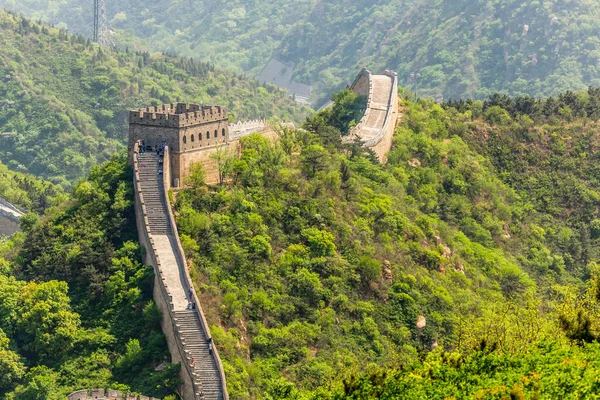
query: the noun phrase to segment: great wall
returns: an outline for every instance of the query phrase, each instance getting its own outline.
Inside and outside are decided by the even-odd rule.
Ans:
[[[15,233],[19,228],[19,223],[20,219],[24,214],[24,212],[20,210],[15,206],[0,197],[0,236],[9,236]]]
[[[273,138],[277,136],[264,119],[229,124],[227,108],[219,106],[205,106],[177,103],[131,111],[129,117],[129,161],[134,171],[135,209],[139,240],[145,250],[144,262],[154,267],[155,277],[153,293],[154,299],[162,314],[161,326],[166,336],[172,363],[181,363],[180,375],[183,383],[181,393],[184,400],[228,400],[226,379],[217,347],[212,345],[210,330],[191,279],[169,199],[169,190],[182,188],[193,163],[202,163],[206,172],[206,184],[213,184],[219,182],[219,171],[212,155],[220,151],[239,152],[239,139],[255,132]],[[359,94],[367,96],[367,108],[361,121],[344,140],[360,139],[366,147],[372,148],[383,163],[390,148],[398,110],[397,75],[387,70],[380,75],[374,75],[364,68],[350,88]],[[80,391],[78,397],[69,396],[69,400],[85,400],[93,398],[121,399],[122,393],[112,391],[115,396],[109,397],[109,391],[101,397],[92,397],[94,392]],[[156,148],[164,148],[157,153]]]
[[[386,154],[391,150],[393,134],[395,129],[398,116],[398,78],[395,72],[385,70],[379,75],[373,75],[368,69],[363,69],[350,87],[355,93],[367,96],[367,107],[364,115],[358,124],[350,130],[349,134],[342,139],[349,142],[360,139],[364,147],[371,148],[382,163],[386,163]]]

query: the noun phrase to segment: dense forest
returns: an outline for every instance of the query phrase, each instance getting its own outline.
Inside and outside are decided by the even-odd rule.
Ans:
[[[269,118],[276,117],[286,121],[301,121],[311,110],[296,105],[287,94],[271,85],[261,86],[258,82],[224,71],[208,63],[144,52],[118,51],[107,48],[101,49],[82,36],[70,35],[66,31],[33,22],[0,10],[0,160],[13,170],[32,173],[71,190],[77,179],[85,176],[92,166],[107,159],[123,148],[126,141],[128,109],[178,101],[227,105],[232,120],[264,117]]]
[[[598,241],[600,237],[598,162],[599,150],[598,121],[600,90],[590,89],[586,92],[566,92],[555,98],[541,100],[528,97],[512,98],[496,95],[485,101],[454,101],[446,103],[443,108],[423,101],[416,109],[427,112],[408,124],[410,130],[403,133],[428,132],[438,139],[462,140],[482,157],[479,162],[486,162],[501,180],[514,191],[517,208],[502,244],[492,235],[492,239],[510,255],[532,281],[525,287],[514,286],[514,278],[505,294],[506,304],[494,306],[500,313],[478,326],[478,331],[484,334],[467,349],[455,342],[421,357],[420,362],[391,369],[373,368],[369,373],[350,376],[332,398],[345,399],[445,398],[449,397],[492,398],[591,398],[597,396],[596,376],[600,367],[598,362],[600,331],[600,270],[598,266]],[[468,310],[475,314],[460,316],[473,321],[480,310]],[[415,152],[416,160],[424,161],[424,152]]]
[[[427,100],[403,103],[404,116],[385,167],[357,144],[341,144],[339,122],[354,107],[344,104],[311,117],[300,131],[284,130],[277,145],[257,136],[243,138],[241,156],[220,164],[230,183],[215,187],[200,186],[201,176],[177,196],[178,226],[198,286],[204,288],[203,301],[225,364],[232,398],[426,398],[508,396],[583,397],[595,389],[594,379],[580,385],[563,385],[559,382],[597,373],[599,292],[598,245],[600,238],[597,122],[599,91],[591,90],[542,100],[494,96],[487,101],[450,102],[443,106]]]
[[[586,92],[566,92],[553,99],[494,96],[485,101],[434,102],[401,100],[403,117],[385,166],[358,143],[342,143],[339,136],[360,117],[357,108],[365,100],[346,91],[337,94],[335,106],[307,118],[301,129],[283,127],[275,144],[256,134],[243,138],[240,157],[221,153],[219,163],[224,184],[204,186],[202,169],[196,167],[186,189],[173,194],[182,244],[217,346],[223,359],[231,399],[369,399],[470,397],[485,398],[585,397],[596,390],[600,331],[600,269],[597,262],[600,226],[599,136],[595,117],[600,111],[600,90],[591,89]],[[163,397],[176,394],[177,365],[154,371],[169,356],[151,297],[152,268],[141,264],[133,219],[131,174],[122,153],[91,172],[64,200],[59,192],[41,217],[30,214],[23,222],[23,232],[0,242],[0,311],[1,391],[8,399],[59,398],[75,388],[111,386]],[[49,189],[48,183],[36,182],[37,192]]]
[[[47,208],[57,204],[66,199],[68,195],[64,193],[64,189],[60,186],[39,179],[32,175],[12,171],[6,166],[0,162],[0,197],[8,201],[23,210],[29,211],[35,214],[42,214]]]
[[[419,88],[423,95],[439,98],[485,98],[497,91],[513,95],[550,96],[566,90],[583,90],[589,85],[600,86],[600,52],[598,38],[600,34],[600,4],[589,0],[560,1],[556,0],[529,1],[497,0],[476,1],[434,0],[417,1],[399,0],[313,0],[291,1],[237,0],[222,2],[204,0],[193,3],[125,0],[107,2],[109,24],[113,33],[111,40],[118,45],[172,52],[210,62],[238,72],[247,72],[256,76],[273,56],[295,66],[294,79],[315,86],[315,101],[326,100],[328,93],[350,81],[361,67],[366,66],[375,70],[389,68],[398,71],[401,86]],[[85,0],[67,0],[60,2],[49,0],[0,0],[0,6],[19,11],[89,37],[92,29],[92,5]],[[420,74],[420,78],[411,80],[411,74]]]
[[[179,384],[178,365],[165,364],[156,370],[169,356],[165,338],[161,331],[159,310],[152,301],[153,269],[142,264],[135,226],[132,175],[123,152],[100,167],[93,167],[89,177],[77,184],[71,194],[52,197],[43,216],[30,212],[21,221],[22,230],[10,239],[0,237],[0,398],[19,400],[63,400],[68,393],[82,388],[109,387],[162,398],[174,395]],[[15,173],[9,180],[15,182],[28,181],[27,188],[1,194],[25,206],[32,204],[41,196],[50,196],[51,184]],[[60,194],[60,188],[53,189]]]
[[[229,106],[233,118],[264,116],[302,123],[301,127],[280,126],[277,142],[258,135],[243,137],[239,154],[217,153],[221,185],[205,186],[203,168],[195,167],[185,189],[172,194],[182,246],[223,362],[231,399],[294,399],[586,398],[596,396],[600,367],[600,89],[566,90],[597,82],[597,6],[591,2],[427,2],[355,3],[296,2],[294,12],[278,3],[200,3],[182,13],[183,2],[168,4],[169,13],[154,4],[110,3],[111,21],[120,50],[100,47],[64,29],[84,26],[83,3],[67,0],[68,13],[53,1],[0,2],[65,25],[50,27],[0,10],[0,196],[29,211],[21,222],[22,231],[9,238],[0,237],[0,397],[12,400],[63,399],[67,393],[82,388],[109,387],[172,400],[178,397],[178,365],[172,365],[152,295],[153,268],[142,263],[133,210],[132,174],[124,150],[126,109],[171,101],[212,102]],[[436,102],[402,90],[401,116],[387,164],[381,165],[370,149],[340,140],[361,117],[365,99],[346,89],[333,95],[335,105],[316,114],[295,104],[284,91],[220,69],[220,64],[255,72],[272,53],[299,64],[298,79],[323,81],[322,93],[354,74],[358,65],[397,67],[407,83],[409,72],[421,72],[419,95],[453,97],[468,93],[475,99]],[[178,52],[182,57],[147,52],[138,45]],[[136,34],[152,38],[143,44]]]

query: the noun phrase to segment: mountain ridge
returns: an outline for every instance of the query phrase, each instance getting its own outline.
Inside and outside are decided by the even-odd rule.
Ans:
[[[600,86],[600,50],[598,46],[600,6],[587,0],[530,2],[489,0],[482,2],[471,0],[459,3],[449,0],[426,0],[415,2],[404,0],[373,0],[324,2],[315,0],[290,3],[284,0],[269,3],[261,1],[237,0],[226,4],[201,2],[187,8],[185,16],[180,13],[184,3],[170,3],[166,8],[157,0],[141,3],[130,0],[118,4],[108,3],[109,22],[116,33],[116,43],[150,49],[171,51],[181,55],[196,57],[236,71],[257,76],[272,56],[295,66],[293,80],[314,86],[314,101],[318,104],[325,102],[329,93],[343,88],[364,65],[373,70],[392,69],[398,71],[400,86],[418,89],[425,96],[441,99],[472,97],[482,99],[496,92],[517,96],[526,94],[537,97],[554,96],[567,90],[582,90],[590,86]],[[15,2],[11,0],[1,0],[0,5],[20,11],[37,18],[41,17],[86,35],[91,35],[91,9],[81,0],[69,0],[64,7],[51,7],[49,0]],[[421,76],[419,82],[409,77],[418,72]]]

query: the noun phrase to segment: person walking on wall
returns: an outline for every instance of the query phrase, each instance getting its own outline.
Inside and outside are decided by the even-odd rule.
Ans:
[[[212,355],[212,347],[213,345],[212,341],[212,337],[209,337],[207,341],[209,353],[210,354]]]

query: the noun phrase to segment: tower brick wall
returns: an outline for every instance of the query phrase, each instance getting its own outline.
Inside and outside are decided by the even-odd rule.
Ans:
[[[219,147],[226,147],[229,141],[229,134],[228,113],[226,108],[221,106],[202,106],[193,104],[178,103],[169,104],[131,111],[129,117],[129,146],[130,164],[133,151],[133,147],[139,140],[143,140],[146,146],[151,146],[153,149],[165,142],[170,148],[170,186],[178,187],[183,185],[183,181],[188,174],[192,162],[206,162],[210,160],[209,155],[215,152]]]

